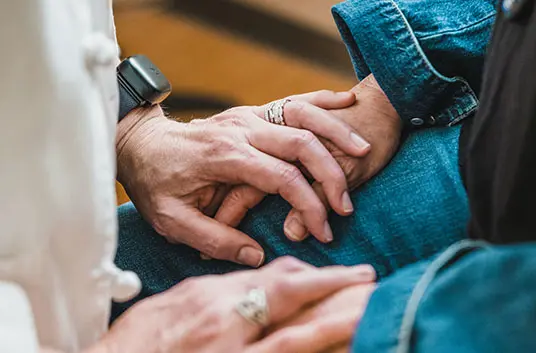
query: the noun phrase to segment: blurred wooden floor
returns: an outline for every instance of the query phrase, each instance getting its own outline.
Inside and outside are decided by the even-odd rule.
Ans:
[[[283,52],[246,38],[234,35],[224,30],[174,12],[148,8],[132,8],[122,7],[115,14],[118,37],[123,56],[141,53],[149,56],[161,69],[172,82],[175,95],[188,94],[197,94],[215,97],[240,105],[259,104],[300,92],[307,92],[321,89],[344,90],[349,89],[357,80],[351,75],[345,75],[324,65],[301,59],[289,52]],[[180,118],[202,117],[215,112],[194,111],[184,113]],[[118,202],[123,203],[128,199],[122,190],[118,188]]]

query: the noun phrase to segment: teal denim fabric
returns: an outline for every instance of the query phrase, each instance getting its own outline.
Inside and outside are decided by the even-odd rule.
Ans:
[[[268,262],[282,255],[292,255],[318,266],[338,264],[349,265],[368,263],[373,264],[381,278],[404,266],[431,256],[464,237],[468,213],[467,199],[457,168],[457,143],[460,131],[459,127],[427,129],[411,134],[391,163],[375,178],[352,194],[356,212],[349,217],[331,216],[330,220],[335,236],[334,243],[326,245],[312,238],[300,243],[294,243],[286,239],[283,233],[283,223],[290,206],[278,196],[270,196],[248,214],[240,226],[241,230],[258,241],[265,249]],[[119,244],[116,262],[120,268],[134,271],[140,276],[143,286],[142,294],[135,300],[125,304],[115,304],[112,309],[114,318],[135,301],[169,288],[187,277],[217,273],[224,273],[245,268],[238,265],[218,260],[200,261],[199,252],[186,246],[169,244],[150,227],[139,215],[131,203],[119,208]]]
[[[354,339],[353,351],[361,353],[378,352],[406,353],[413,352],[452,353],[495,352],[499,353],[536,352],[536,337],[533,332],[536,327],[536,243],[511,246],[490,246],[481,242],[461,241],[433,258],[408,266],[381,282],[371,298]]]
[[[405,123],[410,126],[434,126],[452,125],[471,115],[477,108],[484,58],[496,12],[495,7],[496,0],[349,0],[335,6],[332,11],[338,27],[350,53],[357,75],[361,79],[372,73]]]

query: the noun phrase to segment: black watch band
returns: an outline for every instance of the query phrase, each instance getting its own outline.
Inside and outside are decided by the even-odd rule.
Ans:
[[[119,112],[118,121],[121,121],[128,113],[137,108],[141,106],[141,102],[137,97],[133,96],[121,81],[118,75],[119,99]]]
[[[122,119],[131,111],[139,107],[155,105],[160,103],[171,94],[171,85],[164,75],[160,71],[148,58],[142,55],[136,55],[126,59],[117,67],[117,74],[119,93],[119,111],[118,122]]]

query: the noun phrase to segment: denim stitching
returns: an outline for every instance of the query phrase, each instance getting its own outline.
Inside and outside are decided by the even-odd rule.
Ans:
[[[450,29],[419,37],[422,40],[433,39],[440,36],[452,34],[457,34],[465,31],[468,29],[472,29],[483,23],[488,21],[490,19],[494,18],[496,15],[495,11],[486,15],[481,19],[474,22],[463,27],[455,29]]]

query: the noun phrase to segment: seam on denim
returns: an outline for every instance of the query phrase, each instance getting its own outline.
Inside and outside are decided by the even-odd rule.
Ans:
[[[462,112],[457,114],[451,114],[450,111],[454,108],[459,108],[452,105],[445,109],[446,113],[439,113],[438,116],[445,114],[449,115],[448,120],[449,120],[448,127],[451,127],[463,120],[475,112],[478,108],[480,103],[479,100],[474,92],[471,87],[467,86],[462,86],[462,91],[465,97],[470,97],[471,103],[460,108]],[[451,116],[456,116],[455,118],[451,119],[450,115]]]
[[[483,23],[496,16],[496,12],[492,12],[492,13],[485,15],[485,17],[463,27],[455,29],[451,29],[438,32],[420,37],[417,37],[421,40],[433,39],[433,38],[445,35],[454,34],[456,34],[464,31],[468,29],[472,29]]]
[[[429,60],[421,46],[418,39],[405,15],[397,4],[392,0],[388,0],[396,10],[403,21],[408,32],[413,41],[414,48],[420,56],[420,59],[425,66],[434,77],[431,79],[438,79],[448,83],[452,83],[459,82],[466,86],[473,95],[474,95],[473,91],[468,82],[463,78],[458,76],[452,77],[448,77],[440,73],[433,65]],[[472,108],[468,111],[464,109],[464,113],[463,113],[456,117],[453,121],[448,123],[447,125],[453,124],[454,122],[458,122],[462,120],[472,112]]]
[[[392,0],[388,0],[393,6],[397,11],[404,22],[405,26],[411,37],[414,43],[415,48],[417,51],[421,59],[430,71],[433,74],[439,78],[450,83],[460,81],[468,85],[469,85],[467,81],[461,77],[455,76],[451,78],[444,75],[439,72],[432,64],[429,60],[421,46],[417,37],[408,21],[406,17],[397,4]]]
[[[429,286],[441,269],[451,260],[462,251],[466,250],[469,251],[482,248],[486,248],[489,244],[483,241],[463,240],[452,245],[448,248],[435,260],[428,267],[415,286],[407,303],[400,329],[398,337],[398,343],[395,353],[407,353],[410,351],[411,337],[419,304]]]
[[[475,104],[474,104],[463,113],[459,115],[454,119],[447,124],[448,127],[452,127],[472,114],[476,111],[479,105],[478,101],[477,99]]]

